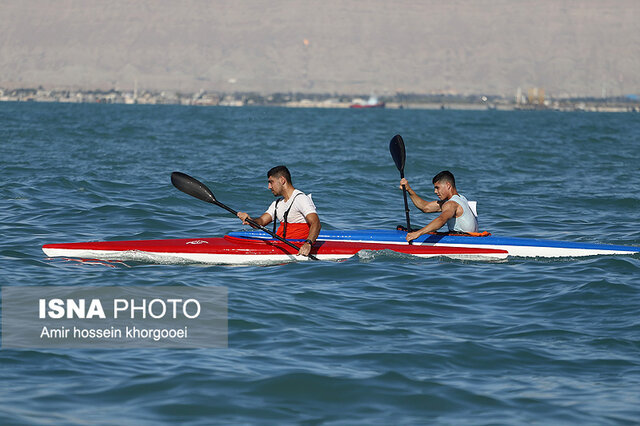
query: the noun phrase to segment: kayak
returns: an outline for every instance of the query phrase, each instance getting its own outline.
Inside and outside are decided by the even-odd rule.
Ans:
[[[310,260],[304,256],[297,256],[297,250],[278,240],[272,240],[268,233],[263,234],[269,238],[253,238],[249,236],[235,236],[227,235],[221,238],[181,239],[116,241],[45,244],[42,249],[47,256],[101,260],[136,261],[151,263],[198,263],[231,265],[254,264],[274,264]],[[351,241],[329,241],[317,240],[310,253],[320,260],[341,261],[354,256],[361,251],[386,251],[426,258],[443,256],[453,258],[473,260],[496,260],[505,259],[508,253],[502,249],[478,247],[444,247],[428,245],[415,245],[388,243],[372,241],[357,242]],[[303,241],[292,240],[298,246],[302,245]]]
[[[492,249],[506,251],[510,257],[543,258],[579,257],[603,255],[627,255],[640,253],[640,247],[576,242],[508,237],[437,234],[424,235],[413,241],[413,247],[456,248],[463,248]],[[407,232],[392,230],[342,230],[340,231],[321,231],[317,240],[338,242],[367,243],[407,246],[406,237]],[[241,231],[229,233],[231,237],[255,239],[259,238],[271,238],[268,234],[261,231]]]
[[[487,233],[472,235],[456,235],[437,233],[427,234],[415,240],[410,245],[406,240],[407,231],[391,230],[348,230],[344,231],[321,231],[312,252],[318,258],[337,260],[352,256],[362,250],[385,250],[424,257],[443,256],[483,257],[504,258],[508,256],[531,258],[565,258],[604,255],[628,255],[640,252],[640,247],[520,238],[506,237],[494,237]],[[275,235],[254,221],[248,220],[251,225],[259,230],[232,232],[225,238],[234,245],[226,251],[224,247],[218,249],[215,242],[205,250],[212,250],[199,255],[216,262],[243,256],[256,256],[262,259],[271,258],[289,260],[297,251],[297,247],[285,248],[272,240]],[[196,179],[181,172],[173,172],[171,176],[172,184],[182,192],[225,209],[234,215],[239,213],[218,201],[208,187]],[[403,178],[405,150],[401,135],[396,135],[391,139],[390,152]],[[407,225],[409,221],[406,193],[405,191],[405,210],[407,214]],[[179,256],[188,256],[178,246]],[[255,255],[254,250],[267,250]],[[475,201],[471,205],[475,216]],[[255,244],[261,239],[265,245]],[[248,249],[243,244],[253,244]],[[457,250],[450,253],[446,250]],[[273,252],[277,246],[277,252]]]

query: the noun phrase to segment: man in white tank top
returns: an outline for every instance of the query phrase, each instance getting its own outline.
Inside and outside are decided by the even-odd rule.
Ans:
[[[298,255],[308,256],[319,234],[321,227],[321,223],[314,204],[310,196],[298,190],[293,186],[290,172],[285,165],[274,167],[267,172],[268,186],[275,197],[281,197],[270,205],[269,209],[259,217],[254,219],[246,212],[238,212],[237,215],[245,225],[250,225],[246,219],[251,219],[261,226],[265,226],[275,220],[280,221],[280,227],[277,232],[274,225],[274,232],[283,238],[296,239],[306,239],[300,248]]]
[[[448,171],[442,171],[433,178],[434,191],[440,200],[434,201],[427,201],[418,196],[415,191],[411,188],[407,180],[403,178],[400,182],[400,189],[404,185],[413,203],[417,208],[426,213],[440,212],[441,214],[424,227],[417,231],[409,232],[406,237],[407,241],[411,241],[422,235],[439,230],[443,226],[447,223],[449,231],[463,233],[478,232],[478,227],[477,218],[469,206],[467,199],[457,192],[454,175]]]

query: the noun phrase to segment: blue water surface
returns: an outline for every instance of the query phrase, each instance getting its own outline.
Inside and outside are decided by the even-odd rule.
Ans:
[[[640,259],[638,255],[557,260],[519,259],[502,262],[475,262],[365,253],[342,263],[306,262],[277,266],[107,265],[46,259],[41,244],[76,241],[220,236],[243,228],[239,220],[223,210],[181,193],[170,184],[170,172],[183,171],[205,182],[220,200],[235,209],[260,215],[273,199],[266,187],[266,170],[283,162],[291,169],[295,186],[312,194],[325,229],[392,229],[405,221],[398,172],[388,152],[389,139],[399,132],[407,147],[406,176],[421,196],[432,197],[431,176],[446,168],[455,174],[460,192],[478,201],[481,229],[500,235],[640,246],[640,121],[637,115],[542,112],[298,109],[0,103],[0,276],[2,286],[225,286],[229,293],[229,343],[227,349],[64,349],[0,350],[0,424],[170,423],[451,424],[634,424],[640,422]],[[412,208],[412,223],[424,224],[431,218]]]

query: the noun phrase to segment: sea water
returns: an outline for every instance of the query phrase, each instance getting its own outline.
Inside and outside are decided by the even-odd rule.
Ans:
[[[40,249],[46,243],[100,240],[213,237],[244,228],[239,220],[222,209],[178,192],[170,183],[170,172],[181,171],[200,179],[228,206],[258,216],[274,198],[267,188],[266,170],[281,163],[291,168],[294,186],[312,195],[325,229],[392,229],[405,222],[400,176],[387,147],[395,133],[404,137],[407,154],[405,176],[423,198],[434,199],[431,177],[443,169],[454,172],[460,192],[478,203],[481,229],[500,235],[640,246],[640,120],[637,114],[472,111],[298,109],[0,103],[0,275],[2,286],[219,286],[228,288],[228,349],[0,349],[0,424],[216,423],[461,424],[628,424],[640,422],[640,259],[637,255],[556,260],[512,259],[499,263],[416,258],[386,253],[363,253],[345,262],[305,262],[267,267],[84,263],[47,258]],[[412,225],[422,225],[434,218],[411,208]]]

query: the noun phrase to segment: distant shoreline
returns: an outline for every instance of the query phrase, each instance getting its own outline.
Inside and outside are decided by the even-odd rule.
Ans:
[[[164,91],[138,91],[60,90],[48,90],[41,88],[0,89],[0,102],[43,102],[66,103],[94,103],[140,105],[226,106],[231,107],[256,106],[270,106],[294,108],[324,108],[343,109],[348,108],[356,102],[362,102],[362,96],[294,93],[278,93],[266,95],[254,93],[215,93],[211,92],[183,93]],[[528,99],[523,97],[518,103],[514,97],[510,99],[499,96],[469,95],[439,95],[399,94],[393,96],[383,96],[379,97],[387,109],[461,110],[495,110],[504,111],[527,110],[603,112],[640,112],[640,101],[634,97],[596,98],[549,99],[540,98]]]

